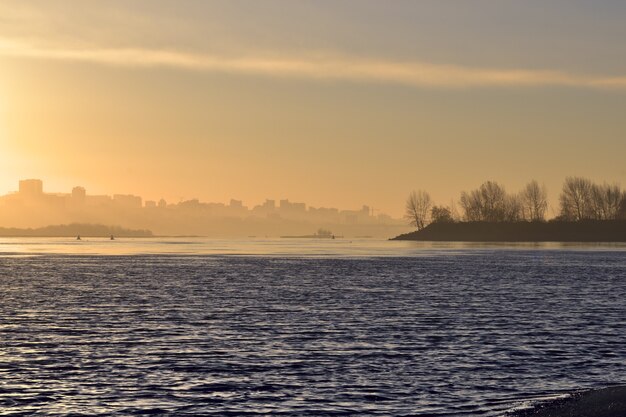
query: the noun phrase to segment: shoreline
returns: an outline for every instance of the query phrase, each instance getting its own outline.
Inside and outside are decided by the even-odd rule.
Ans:
[[[575,222],[554,221],[542,222],[448,222],[432,223],[423,229],[394,237],[390,240],[465,242],[584,242],[588,243],[599,242],[626,242],[626,220],[590,220]]]
[[[530,408],[507,413],[505,416],[510,417],[622,417],[626,416],[626,385],[620,385],[605,388],[577,391],[566,397],[536,403]]]
[[[153,233],[149,230],[135,229],[131,229],[118,226],[86,223],[71,223],[69,224],[63,224],[32,228],[4,227],[0,227],[0,238],[67,238],[81,236],[95,238],[115,236],[116,237],[130,237],[135,238],[144,237],[153,237]]]

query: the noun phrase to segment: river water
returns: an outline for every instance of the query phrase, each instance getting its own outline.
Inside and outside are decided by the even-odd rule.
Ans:
[[[626,382],[626,245],[512,245],[417,244],[409,242],[361,241],[154,239],[134,240],[2,239],[0,251],[0,415],[170,415],[174,416],[227,415],[498,416],[534,401],[577,390]]]

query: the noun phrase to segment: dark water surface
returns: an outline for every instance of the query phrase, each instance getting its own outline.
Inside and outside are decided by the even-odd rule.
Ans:
[[[0,415],[284,415],[315,416],[330,415],[383,416],[498,415],[527,401],[583,388],[591,388],[626,382],[626,253],[622,251],[519,250],[432,251],[422,257],[326,258],[195,256],[73,256],[0,257]]]

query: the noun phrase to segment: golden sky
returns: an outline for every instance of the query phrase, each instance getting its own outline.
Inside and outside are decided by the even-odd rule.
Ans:
[[[491,178],[501,182],[512,192],[534,177],[547,185],[554,201],[565,175],[579,175],[626,185],[626,52],[625,3],[620,1],[554,1],[539,8],[526,2],[478,0],[474,2],[398,1],[391,4],[374,1],[159,1],[4,1],[0,5],[0,193],[13,191],[19,178],[43,178],[47,191],[68,191],[74,185],[84,185],[90,193],[136,193],[148,199],[226,201],[235,197],[252,206],[267,198],[287,198],[316,206],[357,207],[365,203],[394,215],[401,215],[405,196],[413,189],[427,189],[436,201],[447,204],[463,191]]]

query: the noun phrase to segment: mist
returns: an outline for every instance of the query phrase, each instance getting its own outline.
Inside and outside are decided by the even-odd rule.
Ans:
[[[0,227],[11,228],[40,228],[53,225],[72,224],[95,224],[150,231],[155,235],[180,236],[241,237],[262,237],[303,236],[315,234],[321,228],[337,236],[350,237],[372,237],[385,238],[410,230],[405,221],[380,213],[365,205],[355,210],[341,210],[336,208],[310,207],[301,202],[267,199],[263,203],[248,207],[240,200],[231,199],[227,204],[204,202],[194,199],[170,203],[165,200],[144,200],[141,196],[128,194],[90,195],[84,187],[77,186],[67,193],[56,193],[44,192],[43,181],[36,179],[19,181],[19,190],[0,197]]]

